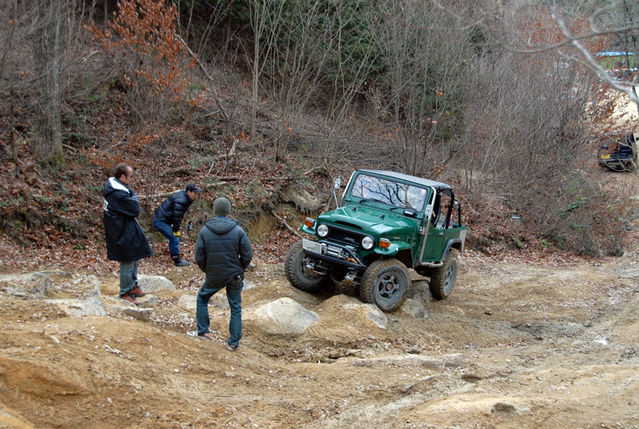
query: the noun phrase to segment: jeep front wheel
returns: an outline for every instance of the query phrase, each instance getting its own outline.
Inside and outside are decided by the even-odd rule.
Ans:
[[[368,267],[363,276],[360,286],[360,298],[363,302],[376,304],[382,311],[391,311],[397,309],[403,302],[406,296],[410,282],[408,271],[404,264],[395,259],[385,259],[375,261]]]
[[[285,260],[285,271],[288,281],[296,288],[306,292],[313,293],[317,292],[320,288],[324,279],[324,277],[315,274],[308,269],[306,261],[307,257],[304,252],[302,245],[302,242],[296,242],[290,249]]]
[[[450,294],[453,288],[456,278],[458,269],[457,258],[457,249],[450,249],[442,266],[434,269],[432,269],[432,273],[429,285],[430,290],[432,294],[436,299],[441,300],[446,299]]]

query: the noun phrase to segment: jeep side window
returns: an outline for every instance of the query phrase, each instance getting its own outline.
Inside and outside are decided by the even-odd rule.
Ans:
[[[439,199],[438,216],[435,223],[435,227],[439,229],[445,229],[449,227],[451,223],[446,219],[449,219],[451,215],[451,211],[453,206],[454,200],[451,190],[444,190],[439,193],[438,197]]]
[[[440,195],[439,191],[436,195],[433,207],[433,211],[431,217],[431,223],[435,226],[439,217],[441,205],[440,207]]]

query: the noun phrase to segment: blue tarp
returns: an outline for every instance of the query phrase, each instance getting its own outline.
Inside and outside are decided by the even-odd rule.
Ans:
[[[600,52],[596,54],[596,56],[600,56],[609,57],[619,56],[634,55],[634,52],[629,52],[613,51],[609,51],[607,52]]]

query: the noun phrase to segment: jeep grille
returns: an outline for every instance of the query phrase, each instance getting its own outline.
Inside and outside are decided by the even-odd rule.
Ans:
[[[329,225],[329,232],[325,239],[337,242],[346,245],[354,246],[360,249],[362,238],[367,235],[331,225]]]

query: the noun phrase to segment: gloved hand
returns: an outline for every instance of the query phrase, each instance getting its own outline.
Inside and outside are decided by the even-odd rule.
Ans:
[[[180,231],[176,231],[172,233],[175,235],[173,236],[180,237],[181,237],[181,235]]]

